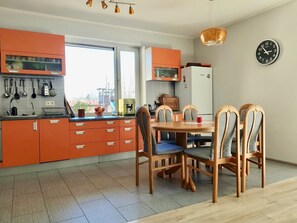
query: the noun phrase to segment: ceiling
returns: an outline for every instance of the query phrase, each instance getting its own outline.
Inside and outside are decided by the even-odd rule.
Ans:
[[[128,9],[129,5],[119,5],[121,9],[121,14],[114,14],[114,4],[109,4],[108,8],[104,10],[101,7],[100,0],[93,0],[93,5],[91,9],[85,5],[86,0],[27,0],[23,1],[17,0],[1,0],[0,7],[7,8],[11,8],[17,10],[46,14],[52,16],[58,16],[87,21],[106,24],[121,26],[149,31],[158,32],[194,38],[198,36],[201,30],[209,26],[214,22],[215,25],[226,26],[252,16],[266,11],[291,1],[292,0],[217,0],[212,2],[208,0],[120,0],[123,2],[131,2],[137,4],[134,6],[135,14],[129,16]]]

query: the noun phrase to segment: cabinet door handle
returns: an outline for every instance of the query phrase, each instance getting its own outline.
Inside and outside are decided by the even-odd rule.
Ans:
[[[110,125],[114,124],[114,121],[106,121],[106,124]]]
[[[8,70],[9,73],[19,73],[19,70],[10,70],[12,69]]]
[[[115,145],[115,142],[107,142],[107,144],[106,142],[107,146],[111,146]]]
[[[76,149],[84,149],[85,147],[85,145],[76,145]]]
[[[50,120],[50,122],[49,120],[50,124],[58,124],[60,120]]]
[[[75,126],[79,127],[84,126],[84,123],[75,123]]]
[[[131,128],[124,128],[124,131],[131,131],[133,129]]]
[[[126,124],[130,124],[131,122],[131,120],[125,120],[124,123]]]
[[[52,72],[49,72],[53,75],[59,75],[61,73],[59,72],[50,71]]]
[[[110,133],[115,131],[115,129],[106,129],[107,132]]]
[[[132,142],[132,140],[125,140],[125,142],[124,140],[125,144],[131,144]]]
[[[83,135],[85,132],[86,131],[76,131],[76,135]]]
[[[37,121],[34,121],[33,124],[33,129],[34,131],[38,131],[38,128]]]

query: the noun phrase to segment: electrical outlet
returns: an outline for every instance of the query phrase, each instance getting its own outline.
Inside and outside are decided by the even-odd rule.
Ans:
[[[55,105],[55,101],[45,101],[45,105],[48,106],[54,106]]]

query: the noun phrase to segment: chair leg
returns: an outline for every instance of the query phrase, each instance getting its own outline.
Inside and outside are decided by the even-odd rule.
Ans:
[[[218,191],[218,165],[214,165],[216,166],[213,166],[213,176],[212,174],[213,182],[213,194],[212,199],[213,203],[217,203]]]
[[[262,156],[261,161],[262,159],[262,188],[264,188],[266,183],[266,164],[265,157]]]
[[[192,159],[192,166],[195,166],[195,161],[196,160]],[[193,168],[192,171],[193,174],[195,172]]]
[[[153,194],[153,189],[154,191],[153,184],[153,165],[151,160],[149,158],[149,190],[150,194]]]
[[[181,187],[184,187],[185,179],[185,160],[183,154],[179,155],[181,156]]]
[[[246,189],[246,178],[249,167],[247,164],[249,163],[249,162],[243,154],[242,156],[241,163],[242,167],[241,176],[241,192],[244,193]]]
[[[168,162],[170,166],[172,163],[172,158],[169,158]],[[169,177],[170,178],[172,178],[172,174],[170,172]]]
[[[185,153],[184,155],[184,181],[183,186],[186,190],[188,189],[189,177],[189,171],[187,159],[187,155]]]
[[[139,155],[140,154],[136,153],[136,186],[139,186]]]

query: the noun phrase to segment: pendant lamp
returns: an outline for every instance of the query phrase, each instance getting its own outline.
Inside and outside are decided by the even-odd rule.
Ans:
[[[200,39],[203,45],[210,46],[222,45],[226,39],[227,34],[227,30],[224,28],[220,27],[216,27],[214,24],[214,17],[211,12],[209,17],[213,17],[212,20],[213,22],[212,26],[204,30],[200,33]],[[209,0],[211,3],[215,1],[213,0]],[[213,8],[212,6],[211,8]]]

